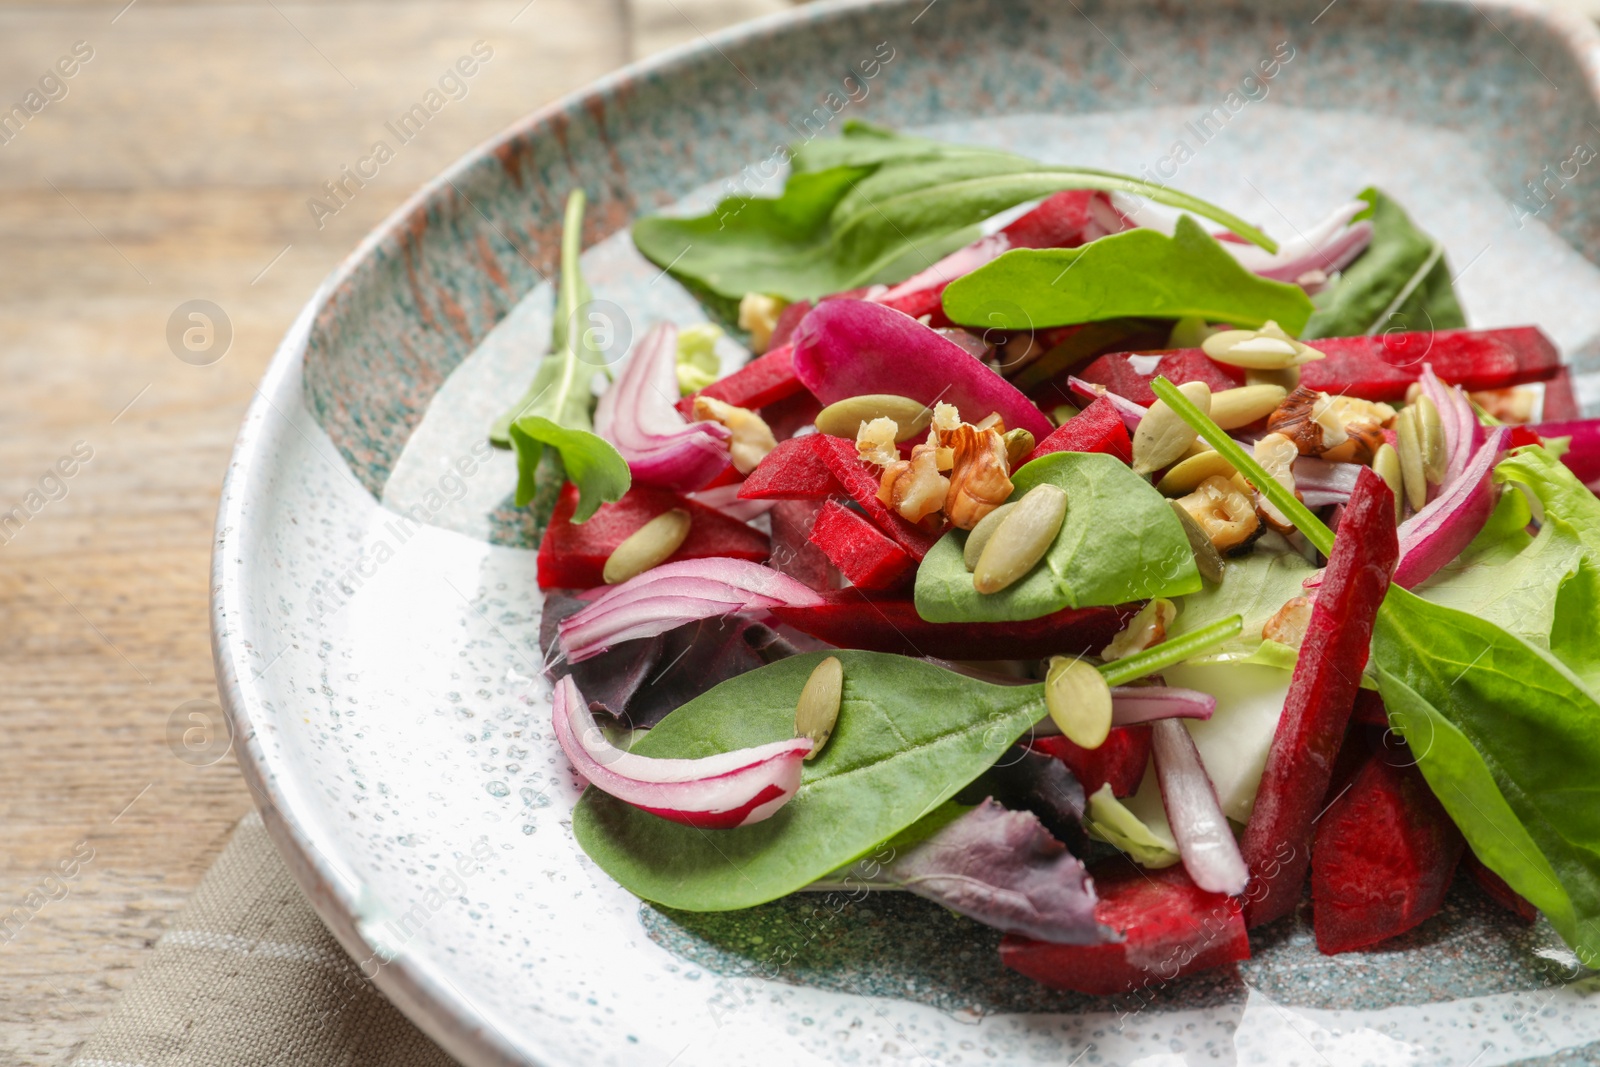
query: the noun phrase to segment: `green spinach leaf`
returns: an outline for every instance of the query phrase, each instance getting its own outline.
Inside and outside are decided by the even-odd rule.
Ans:
[[[1017,329],[1077,324],[1127,317],[1178,319],[1191,316],[1253,328],[1273,319],[1293,334],[1301,330],[1315,309],[1300,287],[1263,278],[1243,267],[1189,215],[1181,215],[1172,238],[1152,229],[1133,229],[1068,249],[1015,249],[951,283],[942,294],[945,312],[956,324]]]
[[[582,190],[572,190],[567,203],[562,242],[560,282],[552,330],[552,351],[543,359],[525,396],[497,420],[490,432],[491,441],[510,444],[517,452],[519,476],[515,504],[522,508],[537,499],[541,504],[539,519],[542,527],[552,505],[562,474],[579,487],[579,501],[573,522],[585,522],[602,503],[618,500],[629,489],[632,477],[626,462],[611,444],[593,433],[590,376],[606,363],[590,331],[575,327],[581,307],[592,298],[579,269],[584,201]],[[545,458],[547,447],[559,455],[560,469]]]
[[[1064,608],[1113,605],[1160,596],[1174,597],[1199,590],[1201,583],[1183,528],[1164,497],[1113,455],[1061,452],[1039,458],[1020,468],[1012,477],[1015,499],[1037,484],[1054,484],[1067,492],[1068,506],[1063,526],[1039,566],[1000,593],[978,594],[963,559],[966,531],[953,530],[939,540],[918,567],[914,601],[919,615],[929,622],[1017,621],[1036,618]]]
[[[641,254],[672,274],[718,314],[731,321],[740,297],[753,291],[794,299],[811,299],[870,283],[901,281],[965,241],[967,228],[1015,205],[1066,189],[1122,190],[1210,218],[1266,248],[1276,247],[1267,237],[1235,216],[1197,199],[1136,178],[1085,168],[1049,166],[1002,151],[948,145],[851,124],[838,141],[812,143],[796,154],[784,192],[777,198],[730,196],[708,214],[692,218],[648,217],[636,222],[632,235]]]
[[[1480,859],[1542,910],[1588,966],[1600,963],[1600,775],[1600,704],[1592,692],[1554,656],[1484,619],[1430,602],[1392,586],[1373,632],[1372,663],[1393,725],[1406,737],[1425,777]]]
[[[1046,714],[1041,686],[996,686],[902,656],[844,650],[831,652],[843,662],[843,701],[835,731],[821,754],[805,765],[798,793],[777,814],[761,823],[729,830],[703,831],[659,818],[590,787],[573,812],[573,829],[580,846],[603,870],[636,895],[667,906],[706,912],[749,907],[793,892],[855,860],[936,810],[995,762],[1015,740]],[[793,737],[795,704],[812,669],[827,652],[789,658],[728,680],[673,712],[638,741],[631,751],[658,758],[695,758]]]
[[[1374,334],[1388,330],[1425,331],[1465,327],[1466,321],[1453,290],[1450,272],[1441,243],[1417,228],[1397,203],[1373,186],[1358,195],[1371,206],[1356,219],[1370,219],[1374,228],[1371,242],[1362,253],[1318,299],[1318,307],[1302,335],[1305,339]]]

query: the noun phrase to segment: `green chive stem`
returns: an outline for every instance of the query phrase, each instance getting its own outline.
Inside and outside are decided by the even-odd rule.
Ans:
[[[1192,658],[1239,635],[1243,628],[1243,616],[1235,615],[1196,630],[1188,634],[1163,642],[1135,655],[1100,665],[1099,670],[1108,686],[1124,685]]]

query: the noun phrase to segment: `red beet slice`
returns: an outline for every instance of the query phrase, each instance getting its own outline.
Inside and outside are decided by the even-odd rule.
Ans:
[[[1028,744],[1032,750],[1058,759],[1069,769],[1082,786],[1086,795],[1091,795],[1108,783],[1115,797],[1127,797],[1137,792],[1148,765],[1151,749],[1151,728],[1149,724],[1113,728],[1099,748],[1089,750],[1061,736],[1037,737]]]
[[[1409,385],[1419,379],[1426,362],[1441,380],[1471,391],[1495,389],[1553,377],[1561,367],[1559,352],[1547,336],[1535,326],[1492,330],[1455,330],[1322,339],[1309,342],[1328,358],[1301,366],[1301,385],[1322,391],[1339,392],[1371,400],[1402,401]]]
[[[764,458],[745,480],[739,494],[741,499],[778,500],[821,499],[844,492],[843,487],[832,472],[827,453],[830,448],[822,434],[812,434],[782,442]]]
[[[870,591],[882,591],[902,586],[915,571],[916,562],[898,545],[866,518],[835,500],[828,500],[823,504],[809,539],[855,587]]]
[[[1582,409],[1577,399],[1569,368],[1561,366],[1555,375],[1546,380],[1544,400],[1541,417],[1544,422],[1574,420],[1582,418]]]
[[[1497,874],[1481,862],[1469,849],[1463,854],[1463,864],[1486,894],[1525,923],[1534,923],[1538,917],[1538,909],[1514,890]]]
[[[1362,725],[1383,727],[1387,728],[1389,724],[1385,705],[1379,693],[1371,690],[1363,689],[1358,692],[1353,706],[1352,721]]]
[[[1137,611],[1138,605],[1063,610],[1040,618],[1021,622],[940,624],[923,621],[909,598],[870,597],[859,589],[843,589],[826,595],[827,603],[809,607],[782,604],[771,609],[773,614],[796,629],[840,647],[952,659],[1002,659],[1084,654],[1104,647]]]
[[[663,489],[635,485],[618,501],[602,505],[585,524],[571,522],[578,500],[577,488],[569,482],[563,487],[537,553],[537,581],[540,588],[586,589],[602,585],[604,563],[619,544],[651,519],[671,509],[680,507],[691,514],[689,537],[668,562],[705,557],[731,557],[756,562],[767,560],[770,551],[767,535],[716,510]]]
[[[1023,462],[1028,462],[1053,453],[1065,451],[1105,453],[1115,455],[1126,463],[1131,463],[1131,440],[1121,417],[1112,403],[1104,398],[1095,400],[1079,414],[1069,419],[1036,446]]]
[[[1000,953],[1003,965],[1051,987],[1097,996],[1113,996],[1144,988],[1157,988],[1178,977],[1250,958],[1250,946],[1238,903],[1224,894],[1207,892],[1196,887],[1181,866],[1146,872],[1122,858],[1097,863],[1091,870],[1099,900],[1094,911],[1097,922],[1126,935],[1123,942],[1081,946],[1056,944],[1008,934],[1001,942]]]
[[[780,500],[775,503],[769,513],[772,533],[772,546],[769,566],[819,591],[836,587],[833,569],[826,555],[809,539],[824,502],[811,500]]]
[[[1214,392],[1237,387],[1244,383],[1244,371],[1214,362],[1199,349],[1177,349],[1163,352],[1143,354],[1115,353],[1100,356],[1076,376],[1088,382],[1105,386],[1109,391],[1147,407],[1155,403],[1156,398],[1149,387],[1156,376],[1165,376],[1176,385],[1202,381]]]
[[[1315,839],[1311,876],[1315,934],[1320,951],[1331,955],[1371,946],[1411,929],[1433,915],[1441,905],[1464,849],[1464,839],[1415,766],[1396,766],[1379,756],[1372,756],[1343,795],[1322,815]]]
[[[784,345],[750,361],[743,367],[705,387],[697,394],[720,400],[733,405],[753,410],[764,407],[802,391],[804,387],[794,373],[790,346]],[[678,400],[678,409],[688,418],[692,418],[693,395]]]
[[[1241,842],[1241,852],[1253,875],[1247,895],[1246,917],[1251,927],[1288,915],[1297,905],[1309,864],[1314,822],[1331,778],[1335,759],[1345,735],[1368,654],[1373,624],[1397,561],[1398,547],[1391,490],[1370,468],[1363,468],[1344,514],[1293,675],[1252,814]]]

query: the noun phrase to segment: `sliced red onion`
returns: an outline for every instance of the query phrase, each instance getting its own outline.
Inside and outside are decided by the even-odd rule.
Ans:
[[[635,482],[681,491],[699,489],[725,470],[729,464],[728,430],[716,422],[688,422],[675,406],[679,392],[676,375],[677,331],[672,325],[662,322],[645,335],[624,366],[616,381],[598,400],[594,421],[596,433],[613,443],[629,465]]]
[[[1170,718],[1152,723],[1153,756],[1164,808],[1186,870],[1199,889],[1236,895],[1244,890],[1250,875],[1191,736],[1182,723]]]
[[[1148,409],[1099,385],[1088,382],[1075,376],[1069,376],[1068,382],[1073,391],[1088,398],[1105,398],[1116,408],[1130,434],[1135,431]]]
[[[798,324],[792,343],[795,375],[824,405],[868,393],[897,394],[931,406],[940,400],[955,405],[964,418],[975,421],[997,412],[1008,429],[1024,429],[1042,441],[1054,428],[1034,403],[1006,380],[959,345],[902,312],[869,301],[834,299],[823,301]]]
[[[1327,490],[1303,490],[1300,494],[1303,503],[1309,508],[1314,509],[1330,505],[1343,504],[1349,500],[1351,494],[1347,491]]]
[[[783,806],[798,790],[804,758],[814,747],[811,738],[801,737],[697,759],[651,758],[619,750],[608,741],[591,716],[589,706],[570,675],[556,682],[552,700],[555,735],[564,753],[581,776],[601,791],[663,818],[704,829],[732,828],[765,820]]]
[[[823,604],[823,598],[802,583],[762,564],[725,557],[682,560],[653,568],[603,593],[580,610],[562,621],[559,627],[561,646],[569,661],[578,662],[601,653],[617,642],[653,636],[690,622],[746,611],[762,610],[780,604],[808,607]]]
[[[1011,240],[1003,231],[987,235],[951,253],[905,281],[872,298],[879,303],[891,304],[927,289],[942,289],[952,281],[983,266],[1011,248]]]
[[[1463,473],[1431,502],[1400,526],[1400,558],[1392,580],[1402,587],[1411,588],[1424,581],[1458,556],[1481,530],[1495,508],[1495,494],[1491,474],[1510,434],[1509,427],[1495,427],[1477,450]]]
[[[1293,470],[1295,485],[1299,489],[1342,493],[1345,498],[1353,491],[1361,469],[1358,464],[1330,462],[1314,457],[1302,456],[1294,461]]]
[[[1278,253],[1269,253],[1256,245],[1227,242],[1221,245],[1246,269],[1268,279],[1292,283],[1313,272],[1330,275],[1348,265],[1369,245],[1373,231],[1372,222],[1365,220],[1352,223],[1354,216],[1369,207],[1364,201],[1356,200],[1342,206],[1317,225],[1280,243]]]
[[[690,499],[715,509],[741,522],[748,522],[772,509],[777,500],[745,500],[738,496],[743,483],[731,483],[685,494]]]
[[[1442,495],[1463,474],[1483,439],[1483,430],[1470,401],[1459,387],[1445,385],[1433,372],[1431,364],[1425,363],[1419,380],[1422,391],[1435,405],[1439,413],[1444,433],[1447,464],[1439,491]]]

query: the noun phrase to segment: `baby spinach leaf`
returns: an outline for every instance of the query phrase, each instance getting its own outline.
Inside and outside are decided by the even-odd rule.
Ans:
[[[1358,195],[1371,206],[1356,219],[1370,219],[1374,227],[1371,242],[1362,253],[1318,299],[1318,307],[1302,335],[1305,339],[1374,334],[1388,330],[1425,331],[1465,327],[1466,321],[1453,290],[1450,272],[1441,243],[1417,228],[1397,203],[1373,186]]]
[[[777,198],[730,196],[708,214],[693,218],[647,217],[636,222],[632,235],[640,252],[682,282],[715,312],[731,320],[740,297],[754,291],[794,300],[811,299],[874,282],[898,282],[959,245],[969,227],[1011,207],[1065,189],[1098,189],[1130,192],[1210,218],[1263,247],[1276,247],[1266,236],[1233,215],[1193,197],[1135,178],[1087,168],[1048,166],[1002,151],[947,145],[852,124],[839,141],[814,142],[797,152],[783,193]]]
[[[1300,331],[1314,311],[1311,301],[1300,287],[1263,278],[1240,266],[1191,216],[1182,215],[1172,238],[1152,229],[1134,229],[1095,240],[1077,248],[1015,249],[953,282],[943,292],[943,306],[948,317],[958,324],[1016,329],[1069,325],[1127,317],[1178,319],[1193,316],[1252,328],[1273,319],[1292,334]]]
[[[1541,910],[1587,965],[1600,964],[1600,776],[1600,700],[1554,656],[1482,618],[1429,602],[1398,587],[1391,587],[1373,633],[1372,664],[1393,725],[1405,736],[1426,779],[1480,859]]]
[[[967,532],[953,529],[935,544],[918,568],[914,601],[920,617],[931,622],[995,622],[1034,619],[1061,609],[1113,605],[1160,596],[1173,597],[1199,590],[1201,582],[1184,530],[1165,498],[1113,455],[1061,452],[1042,457],[1021,467],[1013,476],[1014,500],[1036,485],[1050,483],[1066,491],[1068,504],[1063,526],[1042,561],[1027,575],[999,593],[978,594],[962,557]]]
[[[1234,615],[1243,616],[1243,627],[1240,636],[1200,658],[1209,661],[1245,659],[1259,649],[1264,624],[1290,599],[1307,594],[1301,583],[1317,569],[1302,556],[1292,551],[1275,552],[1258,549],[1249,555],[1227,561],[1222,582],[1205,587],[1180,599],[1176,619],[1168,631],[1169,638],[1181,636]]]
[[[750,907],[792,892],[855,860],[943,804],[984,771],[1045,713],[1041,686],[995,686],[904,656],[845,650],[787,658],[725,682],[673,712],[635,744],[632,751],[653,757],[695,758],[793,737],[795,704],[810,673],[824,654],[843,661],[843,701],[836,729],[824,750],[804,767],[799,790],[791,801],[766,821],[730,830],[703,831],[659,818],[590,787],[573,813],[573,831],[581,847],[603,870],[636,895],[664,905],[700,912]]]
[[[547,447],[558,455],[565,478],[577,485],[580,496],[573,522],[584,523],[602,503],[618,500],[631,486],[631,471],[613,445],[592,432],[593,399],[589,383],[594,370],[605,365],[604,354],[598,351],[591,331],[572,328],[582,305],[592,298],[578,268],[585,194],[577,188],[569,195],[563,229],[560,278],[551,346],[525,396],[497,420],[490,432],[492,442],[509,442],[516,450],[519,476],[514,503],[521,508],[538,498],[553,505],[552,478],[559,486],[560,474],[545,458]],[[547,510],[539,516],[541,527],[548,516]]]

